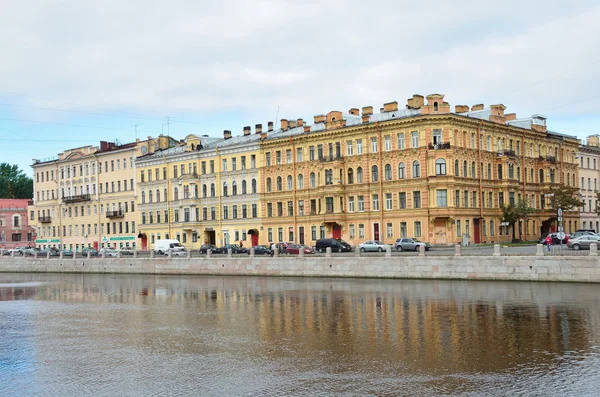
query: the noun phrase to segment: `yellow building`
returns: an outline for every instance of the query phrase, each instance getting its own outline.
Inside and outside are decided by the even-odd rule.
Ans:
[[[245,127],[243,136],[232,137],[231,131],[225,131],[223,139],[189,135],[182,146],[138,158],[136,162],[140,178],[140,193],[139,209],[140,233],[143,248],[151,248],[156,239],[174,238],[190,249],[197,249],[203,244],[209,243],[221,246],[225,244],[258,244],[260,232],[259,195],[259,165],[257,160],[262,129],[260,125],[256,125],[258,135],[251,133],[250,127]]]
[[[596,211],[598,207],[597,197],[598,189],[598,182],[600,178],[600,140],[598,135],[594,135],[588,137],[585,145],[580,145],[579,160],[580,196],[583,203],[581,210],[581,229],[594,229],[597,233],[600,229],[600,221]]]
[[[262,223],[267,232],[268,241],[294,241],[312,246],[318,238],[330,237],[341,238],[354,245],[370,238],[392,244],[398,237],[416,237],[435,244],[458,243],[466,236],[474,243],[505,241],[514,238],[537,239],[542,231],[550,230],[556,217],[544,195],[552,184],[561,183],[577,187],[577,165],[578,139],[546,130],[546,117],[539,115],[518,119],[515,114],[506,114],[502,104],[485,107],[481,104],[471,107],[458,105],[453,113],[443,95],[433,94],[425,98],[417,94],[409,99],[405,109],[399,109],[397,102],[386,103],[379,113],[374,113],[372,107],[354,108],[347,113],[335,111],[315,116],[313,125],[307,125],[300,119],[295,121],[281,120],[281,129],[262,137],[260,157],[264,163],[261,184],[261,197],[264,216]],[[523,200],[540,210],[515,227],[515,233],[502,224],[502,206]],[[566,232],[578,228],[579,213],[567,213],[564,222]]]
[[[136,199],[137,195],[137,181],[135,169],[135,157],[172,144],[170,138],[161,137],[120,145],[113,142],[100,142],[100,146],[87,146],[66,150],[51,160],[35,160],[32,165],[34,176],[34,205],[29,208],[37,218],[31,223],[37,230],[37,243],[40,248],[52,247],[69,249],[79,251],[85,247],[112,247],[117,248],[136,247],[137,231]]]

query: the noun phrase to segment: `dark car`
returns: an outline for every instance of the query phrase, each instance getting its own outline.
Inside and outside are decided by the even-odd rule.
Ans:
[[[95,257],[99,256],[99,252],[97,249],[93,248],[89,247],[91,248],[84,248],[81,252],[82,256],[87,256],[89,251],[89,253],[91,257]]]
[[[350,252],[352,247],[348,248],[349,245],[346,246],[336,239],[332,238],[327,238],[323,239],[316,240],[315,248],[317,252],[325,252],[328,247],[331,248],[331,252]]]
[[[229,248],[230,249],[232,250],[232,254],[239,254],[248,253],[249,251],[245,248],[235,244],[228,244],[220,248],[221,253],[228,253]]]
[[[294,255],[298,255],[301,249],[304,251],[304,254],[314,254],[314,250],[311,248],[304,245],[295,244],[289,243],[286,249],[286,254]]]
[[[344,247],[344,251],[347,252],[353,251],[352,250],[352,246],[348,243],[341,239],[335,239]]]
[[[61,252],[56,249],[52,247],[38,251],[38,256],[47,256],[48,252],[49,252],[51,257],[54,257],[59,256],[60,253]]]
[[[273,256],[273,251],[269,248],[267,246],[259,245],[258,245],[253,247],[255,256],[256,255],[268,255]]]
[[[215,245],[213,244],[205,244],[200,247],[199,252],[201,254],[206,254],[208,250],[211,250],[211,253],[222,253],[221,249]]]

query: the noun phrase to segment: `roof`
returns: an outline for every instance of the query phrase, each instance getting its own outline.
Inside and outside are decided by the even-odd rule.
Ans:
[[[10,208],[19,209],[27,209],[28,206],[31,199],[0,199],[0,208],[6,209]]]

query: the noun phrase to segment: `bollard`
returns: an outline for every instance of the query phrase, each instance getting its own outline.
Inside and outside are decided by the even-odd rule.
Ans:
[[[591,243],[590,246],[590,251],[589,255],[592,256],[598,256],[598,249],[597,243]]]
[[[461,245],[457,244],[456,246],[455,244],[455,254],[453,255],[458,256],[462,256],[462,249]]]
[[[15,254],[15,253],[14,249],[10,251],[10,256],[14,258]]]
[[[186,256],[189,260],[191,257],[191,250],[189,250],[185,253],[187,254]]]
[[[150,257],[152,260],[155,256],[155,252],[154,250],[150,250]]]
[[[299,249],[298,257],[299,257],[303,258],[305,254],[304,251],[304,247],[301,246]]]
[[[536,256],[544,256],[544,246],[541,244],[537,244],[536,247]]]
[[[417,256],[425,256],[425,246],[423,245],[419,245],[419,255]]]
[[[273,257],[278,257],[279,251],[280,250],[276,247],[275,249],[274,247],[273,253]]]
[[[255,255],[255,250],[252,246],[252,248],[250,248],[249,255],[250,257],[254,257]]]
[[[76,259],[77,255],[77,252],[75,251],[73,251],[73,254],[72,259]]]
[[[325,257],[331,257],[332,251],[331,247],[327,247],[326,250]]]
[[[117,253],[117,258],[121,258],[121,250],[118,250]]]
[[[232,250],[233,249],[229,248],[227,250],[227,257],[230,258],[232,257]]]
[[[389,246],[386,246],[386,252],[385,257],[391,257],[392,255],[392,253],[391,246],[387,245]]]
[[[87,259],[90,259],[91,257],[91,252],[89,249],[87,252]]]
[[[133,258],[137,258],[138,254],[137,255],[137,250],[133,250]]]
[[[360,257],[361,251],[360,252],[360,247],[357,245],[354,249],[355,253],[355,257]]]
[[[46,259],[50,259],[50,252],[49,249],[46,253]]]
[[[206,258],[211,258],[212,253],[212,249],[207,249],[206,254]]]
[[[63,259],[64,257],[62,249],[59,254],[59,259]]]
[[[36,258],[38,258],[38,253],[36,250],[34,253],[34,258],[38,259]]]
[[[494,244],[494,251],[493,256],[499,256],[501,255],[500,250],[500,244]]]
[[[172,257],[172,251],[170,248],[167,252],[167,256],[170,260]]]

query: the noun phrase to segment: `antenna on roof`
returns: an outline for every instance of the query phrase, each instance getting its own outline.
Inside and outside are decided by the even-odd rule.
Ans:
[[[278,116],[280,108],[280,107],[278,104],[277,111],[277,112],[275,120],[275,128],[277,128],[278,120]]]

